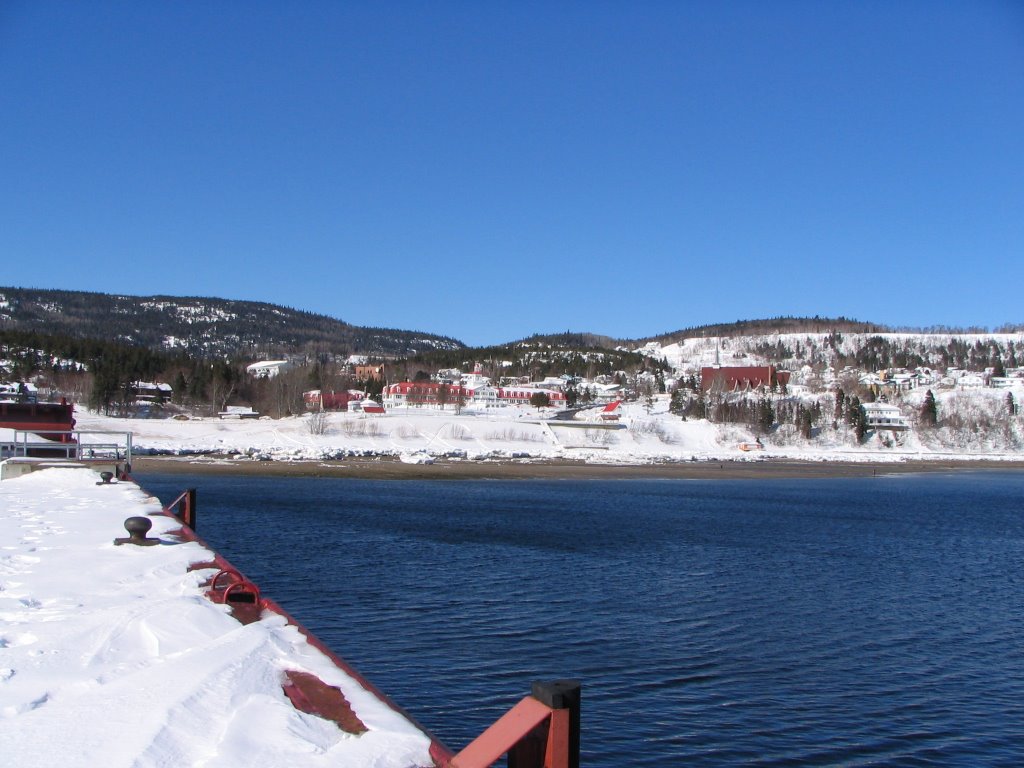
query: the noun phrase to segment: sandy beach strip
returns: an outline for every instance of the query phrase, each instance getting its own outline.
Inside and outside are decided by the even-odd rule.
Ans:
[[[835,478],[880,476],[896,474],[974,471],[1024,471],[1024,461],[915,460],[900,462],[877,462],[811,461],[771,459],[760,461],[705,461],[649,464],[600,464],[566,461],[540,460],[478,461],[438,459],[432,464],[406,464],[395,458],[356,458],[334,461],[263,461],[192,456],[188,457],[135,457],[132,475],[142,478],[148,473],[205,474],[253,476],[340,477],[387,480],[491,480],[758,479]]]

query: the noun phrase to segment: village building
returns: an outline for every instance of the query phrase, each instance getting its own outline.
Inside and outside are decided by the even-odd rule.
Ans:
[[[559,377],[549,376],[538,382],[536,382],[535,386],[546,389],[562,391],[566,388],[568,382],[564,375]]]
[[[163,403],[169,401],[173,394],[173,387],[165,383],[157,383],[140,381],[132,382],[132,386],[136,394],[135,398],[137,402],[152,403]]]
[[[416,407],[443,408],[450,404],[454,405],[465,404],[472,398],[472,392],[461,386],[431,381],[410,382],[406,381],[389,385],[384,388],[382,395],[382,403],[385,409]]]
[[[348,411],[351,403],[362,400],[366,394],[358,390],[326,391],[317,389],[308,391],[303,393],[303,399],[306,410],[311,411]]]
[[[34,403],[38,401],[38,389],[35,384],[28,382],[4,382],[0,384],[0,401],[7,402],[23,402]]]
[[[897,371],[893,372],[883,372],[883,380],[891,384],[892,388],[898,392],[902,392],[909,391],[916,388],[920,383],[921,376],[916,372]]]
[[[222,419],[254,419],[259,418],[260,414],[252,408],[248,406],[228,406],[222,411],[218,412],[218,416]]]
[[[273,378],[280,374],[290,370],[294,367],[290,361],[284,360],[273,360],[269,361],[262,361],[251,364],[247,366],[246,371],[249,375],[259,379],[268,379]]]
[[[538,393],[546,394],[552,407],[565,408],[566,396],[563,392],[524,385],[513,387],[494,387],[485,381],[485,376],[478,379],[471,379],[476,386],[471,387],[463,384],[447,384],[433,381],[401,382],[389,385],[383,389],[382,402],[386,409],[403,408],[441,408],[465,406],[482,407],[492,407],[512,405],[531,405],[531,399]]]
[[[893,396],[917,388],[923,377],[917,372],[883,370],[877,373],[867,373],[859,377],[858,381],[861,386],[870,390],[876,397]]]
[[[610,383],[601,384],[599,383],[585,383],[578,386],[581,398],[584,402],[596,404],[605,404],[623,400],[623,388],[620,384]]]
[[[359,364],[354,366],[354,378],[362,382],[373,381],[384,381],[384,365]]]
[[[975,373],[966,373],[956,378],[956,388],[962,390],[981,389],[985,387],[985,376]]]
[[[706,366],[701,368],[701,389],[705,392],[713,391],[720,392],[738,392],[749,391],[762,387],[768,389],[788,385],[790,374],[786,371],[779,371],[772,365],[765,366]]]
[[[349,410],[359,413],[368,414],[381,414],[385,413],[385,409],[381,404],[367,396],[364,392],[359,399],[354,399],[349,401]]]
[[[482,374],[481,366],[477,365],[472,373],[463,374],[459,374],[459,379],[461,386],[474,391],[482,387],[489,387],[492,383],[490,378]]]
[[[1013,389],[1024,388],[1024,378],[1017,376],[1008,376],[1006,377],[991,377],[990,382],[992,387],[1000,389]]]
[[[498,396],[499,404],[529,406],[533,397],[538,394],[544,394],[548,396],[550,407],[566,408],[566,396],[564,392],[538,387],[526,386],[499,388]]]
[[[866,426],[870,429],[884,429],[898,431],[910,429],[910,425],[897,406],[882,402],[863,403],[864,410],[866,417]]]
[[[460,381],[463,375],[461,370],[456,368],[438,370],[436,374],[431,377],[434,380],[443,383],[454,384],[456,381]]]

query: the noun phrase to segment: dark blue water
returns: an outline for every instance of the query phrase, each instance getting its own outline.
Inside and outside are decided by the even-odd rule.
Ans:
[[[143,475],[139,482],[167,502],[188,485],[199,488],[199,534],[453,749],[459,749],[525,694],[534,679],[575,677],[583,681],[582,758],[584,766],[705,765],[1023,765],[1024,757],[1024,473],[976,474],[826,480],[476,482],[435,482]]]

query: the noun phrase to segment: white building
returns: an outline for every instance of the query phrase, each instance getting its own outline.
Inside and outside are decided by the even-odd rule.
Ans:
[[[993,388],[1006,389],[1017,389],[1024,388],[1024,378],[1016,377],[992,377],[990,381]]]
[[[171,385],[162,382],[158,383],[140,381],[135,381],[132,385],[136,393],[136,400],[143,402],[165,402],[171,399],[173,393],[173,389]]]
[[[867,428],[874,429],[905,430],[909,429],[910,425],[897,406],[879,402],[863,403],[863,406],[867,420]]]
[[[280,373],[286,372],[294,367],[293,364],[286,360],[275,360],[271,361],[263,361],[251,364],[246,369],[248,374],[257,378],[274,378]]]
[[[461,374],[460,384],[469,396],[468,404],[478,407],[491,408],[496,407],[499,403],[499,390],[493,386],[490,378],[482,374],[479,364],[472,373]]]
[[[960,376],[956,381],[956,387],[961,390],[974,389],[982,389],[985,385],[985,380],[983,376],[973,373],[969,373]]]

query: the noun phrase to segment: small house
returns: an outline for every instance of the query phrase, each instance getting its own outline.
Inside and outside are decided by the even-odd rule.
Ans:
[[[621,402],[619,399],[606,405],[600,413],[600,417],[602,421],[619,421],[621,413],[620,410]]]
[[[219,412],[218,415],[221,419],[249,419],[258,418],[260,414],[248,406],[227,406],[224,411]]]
[[[870,429],[883,429],[901,431],[909,429],[910,425],[898,407],[887,403],[879,402],[863,403],[866,419],[866,426]]]
[[[280,374],[292,369],[294,366],[288,360],[271,360],[258,362],[248,365],[246,369],[248,374],[258,379],[268,379],[273,378]]]

